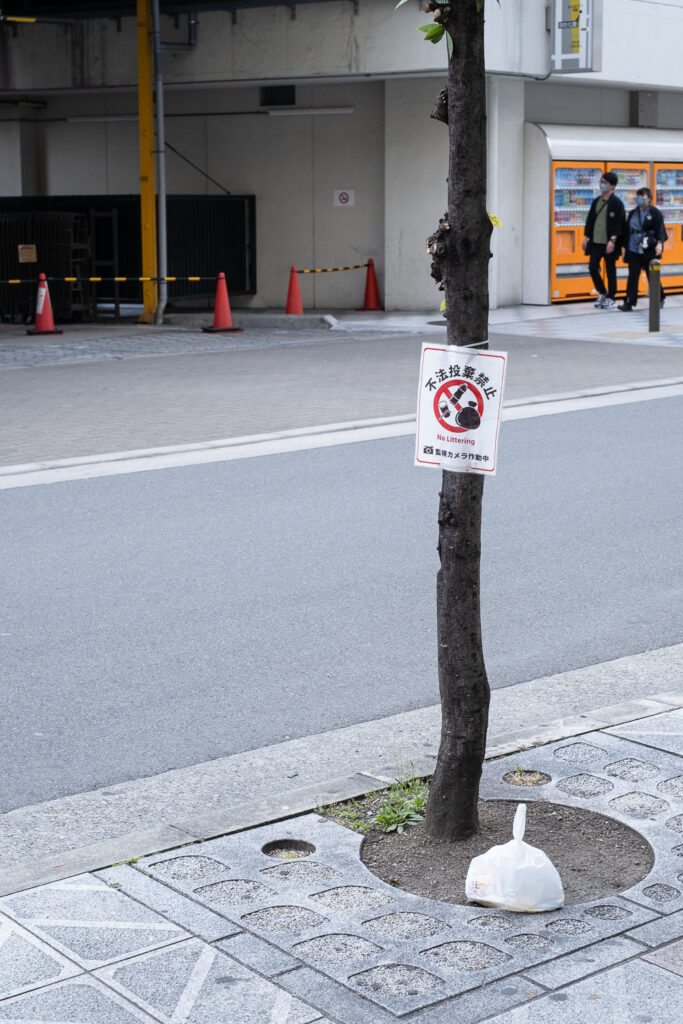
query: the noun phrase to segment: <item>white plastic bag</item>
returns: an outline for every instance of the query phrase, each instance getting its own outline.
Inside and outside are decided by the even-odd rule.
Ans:
[[[564,903],[564,893],[560,877],[555,867],[543,851],[523,842],[526,820],[526,804],[518,804],[513,823],[513,839],[508,843],[496,846],[471,861],[466,880],[466,895],[469,900],[482,905],[520,912],[540,912],[561,908]]]

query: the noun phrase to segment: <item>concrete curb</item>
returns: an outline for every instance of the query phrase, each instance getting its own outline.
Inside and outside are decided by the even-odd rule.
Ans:
[[[79,847],[56,856],[0,871],[0,897],[86,872],[99,870],[121,861],[136,859],[219,836],[247,830],[308,813],[320,806],[360,797],[392,785],[405,772],[395,765],[387,765],[282,792],[268,798],[232,805],[217,811]],[[546,725],[490,737],[486,752],[487,761],[539,747],[563,739],[660,714],[683,706],[683,692],[671,691],[596,709],[592,712],[553,720]],[[412,763],[412,772],[417,777],[431,774],[434,766],[434,756]]]
[[[297,315],[240,310],[232,308],[232,320],[238,327],[283,330],[308,330],[318,328],[332,329],[339,326],[337,319],[329,314],[305,314]],[[209,312],[168,314],[164,318],[164,326],[191,329],[210,325],[213,315]]]

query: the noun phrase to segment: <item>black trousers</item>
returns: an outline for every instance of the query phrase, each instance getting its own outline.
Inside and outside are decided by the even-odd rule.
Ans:
[[[616,252],[606,254],[606,245],[591,242],[589,253],[589,271],[595,287],[599,294],[603,295],[607,294],[610,298],[615,299],[617,287],[616,262]],[[603,281],[600,265],[604,258],[607,286]]]
[[[636,306],[638,297],[638,288],[641,272],[644,270],[648,279],[648,287],[650,283],[650,274],[649,265],[652,259],[656,258],[655,256],[631,252],[627,255],[629,260],[628,265],[629,269],[627,286],[626,301],[632,306]],[[665,294],[664,289],[661,287],[661,297],[663,298]]]

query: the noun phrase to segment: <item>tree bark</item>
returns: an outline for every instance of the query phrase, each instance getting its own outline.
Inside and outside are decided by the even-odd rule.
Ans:
[[[450,840],[463,840],[478,832],[477,802],[485,749],[490,691],[483,658],[480,613],[480,572],[483,477],[478,473],[443,472],[439,511],[439,553],[442,564],[437,576],[437,633],[442,722],[440,749],[427,803],[425,828],[431,836]],[[440,9],[439,21],[452,38],[448,80],[449,166],[448,195],[448,228],[442,260],[442,279],[446,294],[447,344],[485,347],[488,334],[488,268],[491,225],[486,208],[486,97],[484,55],[484,17],[474,0],[460,0]]]

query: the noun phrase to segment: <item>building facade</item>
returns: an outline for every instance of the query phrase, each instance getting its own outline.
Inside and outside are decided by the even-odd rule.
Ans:
[[[429,117],[445,78],[446,47],[426,43],[417,29],[430,19],[413,0],[395,11],[395,0],[290,0],[286,3],[240,2],[197,11],[196,38],[188,43],[187,17],[162,14],[163,70],[167,138],[166,173],[168,194],[213,195],[221,191],[255,196],[257,289],[233,302],[251,308],[283,308],[290,264],[311,268],[363,263],[373,257],[386,309],[435,309],[441,299],[430,276],[424,241],[446,209],[447,128]],[[488,119],[487,205],[504,224],[494,232],[490,279],[490,306],[551,302],[552,199],[551,161],[555,135],[582,161],[629,161],[632,153],[683,163],[683,115],[680,44],[683,33],[683,0],[591,0],[595,70],[572,73],[552,72],[557,20],[571,4],[538,0],[488,0],[485,7]],[[136,19],[124,16],[79,18],[68,23],[0,24],[0,196],[133,194],[139,191]],[[304,309],[356,308],[363,292],[357,273],[307,275],[301,280]],[[532,141],[537,124],[549,140],[547,154]],[[603,153],[601,131],[608,128],[611,148]]]

